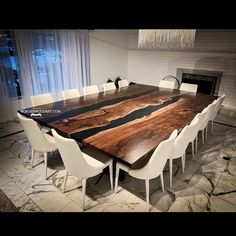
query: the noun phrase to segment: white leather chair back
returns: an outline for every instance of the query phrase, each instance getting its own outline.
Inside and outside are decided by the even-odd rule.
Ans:
[[[103,89],[104,92],[112,90],[115,90],[116,88],[115,84],[113,83],[115,82],[108,82],[110,83],[106,83],[102,85]]]
[[[162,172],[168,159],[168,157],[172,148],[173,144],[176,139],[178,133],[176,128],[172,133],[167,140],[162,141],[157,147],[146,165],[142,168],[137,170],[138,169],[131,169],[129,172],[130,175],[141,179],[151,179],[156,177],[160,175]]]
[[[124,79],[123,80],[119,80],[118,82],[119,88],[125,87],[129,86],[129,84],[128,80]]]
[[[174,143],[173,147],[171,151],[170,156],[173,159],[178,158],[185,154],[185,152],[189,143],[192,141],[192,134],[195,133],[197,128],[199,119],[197,117],[191,124],[184,127],[177,137]]]
[[[159,87],[173,89],[175,89],[175,82],[173,81],[161,80],[159,83]]]
[[[62,91],[62,94],[63,100],[69,99],[77,97],[80,97],[80,93],[79,93],[78,89],[69,89],[71,90],[66,90]]]
[[[32,105],[33,106],[38,106],[51,103],[55,102],[53,100],[53,99],[52,95],[49,93],[44,93],[46,94],[42,94],[33,96],[30,97]]]
[[[83,87],[83,93],[85,96],[88,95],[99,93],[99,89],[98,89],[97,85],[93,85],[89,86]]]
[[[100,169],[96,168],[94,168],[88,164],[84,158],[83,154],[75,140],[68,138],[63,137],[57,133],[53,128],[52,130],[53,136],[55,140],[62,159],[65,167],[72,175],[77,177],[78,178],[88,178],[95,175],[100,173],[101,171]]]
[[[180,90],[183,91],[194,93],[196,93],[198,88],[198,85],[196,84],[182,83],[180,87]]]
[[[215,107],[214,116],[213,114],[212,120],[214,120],[216,116],[220,110],[220,109],[225,98],[225,95],[223,95],[217,99],[217,103]]]
[[[201,130],[205,129],[208,123],[212,118],[214,114],[216,105],[216,103],[213,103],[209,104],[207,108],[206,107],[207,112],[199,129],[200,130]]]
[[[205,117],[207,113],[207,109],[205,107],[204,110],[200,113],[197,114],[194,118],[190,124],[193,125],[191,124],[195,124],[196,121],[194,120],[198,119],[197,124],[197,125],[194,132],[192,132],[192,134],[190,136],[190,141],[193,141],[196,137],[198,133],[199,129],[200,128]]]
[[[51,142],[48,140],[53,139],[53,138],[47,134],[42,133],[36,121],[32,120],[34,119],[27,118],[23,116],[17,112],[17,117],[19,118],[20,122],[24,129],[24,131],[32,148],[40,152],[48,152],[52,151],[56,149],[56,146],[54,142]]]

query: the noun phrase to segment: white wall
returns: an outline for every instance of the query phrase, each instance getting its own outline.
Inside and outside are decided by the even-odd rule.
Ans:
[[[236,109],[236,30],[197,30],[195,44],[195,48],[190,50],[172,51],[146,51],[137,49],[138,41],[138,31],[134,30],[94,30],[90,32],[90,54],[91,80],[92,84],[100,85],[106,82],[109,77],[113,80],[118,76],[133,82],[155,85],[158,85],[161,79],[168,75],[176,75],[177,68],[201,69],[223,71],[223,76],[219,92],[219,95],[226,93],[226,98],[223,105]]]
[[[133,33],[129,35],[128,44],[128,79],[135,82],[154,85],[158,85],[160,80],[168,75],[172,75],[176,76],[176,68],[182,68],[201,69],[223,71],[223,76],[219,93],[219,95],[226,93],[226,98],[223,104],[228,107],[236,108],[236,31],[228,30],[210,31],[204,30],[196,35],[195,49],[191,50],[177,51],[147,51],[137,50],[138,34]]]
[[[90,41],[90,66],[91,80],[91,84],[99,85],[100,91],[101,89],[100,85],[107,82],[108,78],[115,80],[119,76],[122,78],[127,79],[128,52],[127,48],[128,42],[128,34],[122,31],[110,30],[96,30],[94,31],[90,31],[89,35]]]

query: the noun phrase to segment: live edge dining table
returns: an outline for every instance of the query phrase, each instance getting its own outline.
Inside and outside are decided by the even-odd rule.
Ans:
[[[189,93],[174,89],[167,89],[154,86],[139,84],[134,84],[126,87],[106,92],[59,101],[52,103],[20,110],[18,111],[23,115],[33,119],[43,125],[54,129],[63,136],[72,138],[86,146],[108,155],[116,161],[118,160],[133,168],[139,168],[145,165],[153,152],[160,142],[168,138],[172,131],[177,128],[179,132],[188,124],[189,124],[196,114],[200,112],[218,97],[199,93],[195,94]]]

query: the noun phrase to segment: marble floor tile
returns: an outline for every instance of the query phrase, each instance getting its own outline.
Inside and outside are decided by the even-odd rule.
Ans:
[[[158,212],[164,212],[160,210],[155,207],[151,206],[149,208],[149,212],[155,212],[153,213]]]
[[[69,199],[63,194],[59,192],[53,192],[46,197],[38,201],[37,202],[38,207],[39,207],[45,212],[58,212],[62,210],[64,208],[71,203],[71,200]]]
[[[18,132],[23,130],[23,129],[20,123],[18,122],[20,121],[7,121],[9,122],[0,123],[0,128],[1,132],[0,133],[0,137],[4,137],[3,136]]]
[[[28,141],[28,139],[24,138],[21,139],[17,140],[12,144],[11,145],[11,146],[7,149],[11,152],[16,156],[20,158],[21,157],[26,157],[28,160],[28,158],[31,154],[31,147]]]
[[[32,170],[32,171],[27,173],[23,175],[19,178],[16,179],[15,182],[26,194],[30,194],[30,193],[34,192],[34,186],[38,184],[44,180],[45,180],[45,177],[43,177],[37,173],[38,172]]]
[[[203,211],[206,209],[209,199],[208,193],[196,187],[192,187],[191,185],[188,185],[188,187],[180,193],[177,195],[177,199],[180,198],[184,199],[193,204],[197,206]]]
[[[28,199],[25,193],[12,181],[1,186],[2,191],[5,193],[7,197],[11,200],[14,205],[18,207],[22,205],[22,204],[19,204],[19,201],[24,204],[26,202],[28,201]],[[22,196],[22,200],[21,198]],[[24,200],[26,199],[26,201]]]
[[[33,173],[30,167],[29,166],[25,166],[19,159],[12,159],[15,161],[9,161],[11,160],[6,161],[5,164],[8,163],[10,164],[8,166],[4,168],[4,170],[7,176],[13,180],[13,181],[17,181],[19,179],[23,176],[27,174]]]
[[[201,165],[204,160],[205,162],[205,160],[209,155],[211,153],[206,152],[207,149],[203,146],[199,145],[201,147],[199,147],[197,152],[194,157],[193,160]]]
[[[27,195],[35,202],[37,202],[48,196],[52,193],[56,192],[60,192],[56,187],[52,185],[52,183],[47,180],[42,180],[44,181],[35,184],[31,186],[31,188]]]
[[[234,160],[232,157],[225,169],[224,172],[229,173],[231,175],[236,176],[236,157]]]
[[[5,149],[4,149],[0,151],[0,162],[3,161],[10,159],[14,159],[15,158],[16,160],[16,156],[13,155],[9,150]]]
[[[213,170],[223,171],[225,168],[227,164],[227,160],[225,160],[219,155],[213,155],[215,156],[208,157],[204,160],[200,168],[200,169],[202,172],[206,172],[210,170],[210,171]]]
[[[194,175],[189,182],[189,186],[192,186],[200,189],[208,193],[214,191],[215,187],[219,180],[222,173],[220,172],[211,171],[207,172],[202,172],[200,171],[194,174]]]
[[[227,173],[223,173],[221,177],[212,194],[214,194],[213,195],[226,200],[227,200],[228,198],[229,202],[234,203],[236,202],[236,195],[234,194],[236,191],[236,176],[233,176]]]
[[[211,181],[211,180],[208,179],[207,176],[200,173],[196,173],[188,184],[189,187],[194,187],[202,190],[203,191],[207,192],[211,192],[213,191],[215,186]]]
[[[9,148],[9,144],[6,139],[7,138],[0,138],[0,151],[1,151],[5,150]]]
[[[111,190],[110,179],[108,174],[103,174],[103,173],[88,179],[87,182],[87,191],[90,192],[96,191],[97,192],[105,196],[108,196],[112,193],[110,192],[114,192],[114,190]],[[114,186],[114,183],[113,184]]]
[[[1,169],[0,171],[0,189],[1,187],[1,186],[6,184],[11,181],[12,181]]]
[[[99,204],[96,206],[87,210],[87,212],[149,212],[150,210],[150,206],[145,203],[141,203],[141,204],[133,199],[131,203],[126,202],[106,203],[102,205],[100,204]]]
[[[18,212],[18,210],[16,206],[12,203],[6,195],[1,189],[0,187],[0,212]]]
[[[122,181],[119,181],[118,186],[120,186],[124,189],[142,199],[145,201],[146,192],[145,187],[145,181],[140,179],[137,179],[126,174],[125,177],[126,178]],[[158,191],[159,192],[161,192],[161,183],[160,178],[159,176],[155,178],[150,180],[149,183],[150,192],[150,196],[152,196],[152,194]],[[166,186],[169,181],[167,181],[168,176],[165,173],[164,175],[164,183],[166,183]]]
[[[63,191],[64,182],[65,170],[66,169],[58,171],[52,175],[51,180],[52,178],[52,183],[59,191]],[[82,180],[68,174],[66,185],[66,191],[71,191],[78,188],[82,186]]]
[[[179,160],[179,172],[175,175],[173,175],[173,183],[174,185],[176,181],[181,180],[187,183],[190,181],[193,176],[195,172],[197,172],[200,167],[201,166],[199,162],[193,161],[195,160],[188,158],[190,159],[186,159],[185,167],[184,172],[183,174],[181,166],[181,160]],[[168,185],[170,184],[168,183],[167,183]]]
[[[207,210],[211,212],[236,212],[236,205],[234,205],[218,197],[212,196],[211,195],[209,203],[208,208]]]
[[[236,190],[233,191],[235,192],[228,191],[230,192],[223,192],[213,195],[224,200],[234,205],[236,205]]]
[[[159,211],[166,212],[174,202],[175,200],[175,194],[169,191],[163,191],[165,192],[159,191],[155,191],[150,197],[150,205],[154,208]]]
[[[27,140],[27,139],[24,132],[19,133],[14,135],[9,136],[5,138],[0,139],[0,145],[2,144],[7,148],[10,150],[14,145],[16,143],[20,140],[23,139],[23,140]]]
[[[74,203],[80,207],[81,209],[82,207],[82,201],[83,197],[82,193],[82,189],[80,188],[81,189],[76,189],[71,191],[65,192],[64,195]],[[99,193],[96,193],[96,192],[92,194],[92,198],[90,197],[91,193],[89,195],[87,191],[86,190],[85,201],[85,210],[86,210],[90,209],[99,204],[97,200],[98,197],[93,197],[95,196],[99,196]]]
[[[38,207],[34,201],[30,200],[22,206],[19,211],[22,212],[42,212],[42,210]]]
[[[231,191],[236,190],[236,175],[231,175],[227,173],[223,173],[220,178],[218,183],[215,189],[214,193],[216,193],[220,192],[220,189],[223,188],[228,191]]]
[[[95,205],[86,211],[99,212],[148,212],[150,207],[147,203],[134,195],[123,189],[118,189],[120,190],[116,193],[118,194],[113,194],[109,199],[107,198],[103,199],[103,201],[99,200],[99,204]]]
[[[236,211],[236,129],[215,123],[214,128],[214,135],[211,135],[210,128],[207,142],[203,145],[201,141],[201,136],[199,133],[198,146],[198,151],[192,159],[190,145],[186,152],[186,161],[185,172],[182,174],[181,165],[181,159],[174,160],[173,165],[173,186],[169,188],[169,164],[168,161],[164,169],[164,176],[165,190],[163,193],[161,189],[160,177],[150,180],[150,205],[146,205],[144,180],[140,180],[132,177],[125,173],[123,180],[119,180],[118,192],[114,195],[114,190],[110,189],[109,175],[105,172],[87,180],[85,211],[93,212],[183,212]],[[66,188],[66,192],[62,194],[62,189],[64,181],[65,168],[58,152],[50,154],[48,160],[48,167],[49,179],[44,179],[45,171],[42,153],[36,153],[34,168],[30,169],[31,153],[31,149],[28,141],[23,132],[1,139],[0,140],[0,187],[18,209],[23,212],[36,212],[40,211],[51,212],[81,212],[82,197],[81,186],[81,180],[69,174]]]
[[[64,171],[65,169],[64,165],[60,156],[58,152],[57,151],[55,152],[48,153],[47,168],[47,174],[49,179],[53,179],[55,178],[54,175],[58,175],[57,172]],[[34,163],[33,167],[35,171],[37,171],[40,175],[45,176],[45,169],[44,158],[42,153],[36,152]]]
[[[172,193],[173,194],[177,195],[178,194],[185,189],[188,184],[189,181],[185,181],[185,179],[180,177],[182,176],[181,175],[176,177],[179,177],[177,178],[173,177],[173,180],[172,187],[169,186],[169,181],[170,180],[164,182],[168,184],[165,185],[165,189]],[[169,175],[168,178],[169,179]]]
[[[56,187],[62,191],[63,185],[64,183],[65,169],[64,170],[60,170],[55,172],[50,178],[52,180],[52,184]],[[71,175],[69,173],[68,175],[68,179],[70,179]],[[66,190],[68,188],[67,186]]]
[[[40,212],[40,208],[38,208],[36,204],[25,194],[23,190],[12,181],[6,184],[1,186],[1,188],[7,196],[12,202],[19,210],[20,211],[32,211],[34,210],[30,210],[34,205],[35,211],[39,210]]]
[[[225,124],[231,125],[236,127],[236,121],[235,114],[232,114],[236,112],[231,111],[228,109],[221,109],[219,114],[217,114],[216,118],[216,122],[219,122]]]
[[[13,159],[7,159],[3,161],[0,161],[0,169],[6,173],[8,171],[15,170],[13,169],[18,169],[23,167],[23,165],[21,161],[22,160],[20,160],[16,158],[11,158]]]
[[[176,160],[174,160],[173,170],[174,176],[176,172],[177,174],[174,178],[173,186],[170,190],[169,185],[169,172],[168,165],[166,169],[165,167],[164,176],[164,186],[166,191],[162,192],[160,180],[160,177],[155,178],[151,180],[150,181],[150,205],[161,211],[166,211],[174,201],[175,199],[175,194],[182,191],[183,190],[185,185],[187,185],[184,181],[182,177],[182,172],[180,168],[176,162]],[[125,180],[118,183],[124,189],[133,194],[145,202],[146,201],[145,184],[144,180],[140,180],[129,176],[126,173]]]
[[[39,161],[37,165],[36,163],[33,168],[35,172],[36,172],[41,176],[45,177],[45,164],[43,159],[40,163]],[[57,170],[50,168],[47,164],[47,178],[50,179],[57,173]]]
[[[86,190],[85,203],[85,207],[86,211],[112,211],[131,211],[135,209],[138,210],[140,206],[138,206],[140,202],[142,204],[146,202],[127,191],[119,187],[120,192],[119,190],[116,195],[115,193],[114,195],[114,190],[109,190],[108,192],[98,191],[97,192],[97,188],[94,188],[94,186],[91,181],[87,186],[91,185]],[[78,189],[66,192],[65,195],[69,198],[76,204],[80,207],[81,207],[82,201],[82,195],[81,188]],[[121,207],[120,205],[122,201],[126,207]],[[135,198],[135,204],[133,204],[134,200]],[[141,205],[141,209],[143,209],[142,207]],[[146,208],[146,203],[145,206]]]
[[[73,203],[70,203],[59,212],[83,212],[81,208],[79,206],[72,202]]]
[[[0,152],[6,150],[8,148],[4,145],[4,141],[1,141],[1,138],[0,140]]]
[[[202,212],[202,210],[199,206],[194,204],[194,203],[188,201],[187,199],[179,197],[180,198],[177,198],[175,202],[173,204],[169,209],[168,212]]]

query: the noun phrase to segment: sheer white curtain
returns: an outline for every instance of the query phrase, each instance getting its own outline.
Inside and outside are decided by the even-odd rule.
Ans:
[[[90,79],[90,69],[89,64],[90,66],[89,55],[89,39],[88,32],[84,33],[80,33],[73,31],[60,30],[59,32],[61,40],[62,64],[63,78],[68,78],[64,82],[63,87],[64,89],[79,88],[81,95],[82,93],[82,86],[86,86],[91,84]]]
[[[21,82],[21,88],[25,106],[27,107],[31,106],[30,97],[32,95],[47,93],[52,93],[55,100],[61,100],[61,91],[67,89],[78,88],[82,94],[82,87],[90,84],[89,42],[88,31],[81,32],[74,30],[15,30],[14,32],[16,43],[17,55],[19,59]]]
[[[12,62],[8,44],[9,40],[9,37],[4,37],[5,33],[2,31],[0,31],[0,122],[6,122],[10,120],[14,120],[16,116],[14,107],[15,108],[16,107],[18,103],[18,99],[16,83],[15,78],[12,67]]]
[[[8,91],[7,84],[7,77],[3,74],[4,70],[3,70],[0,65],[0,123],[9,121],[10,120],[14,120],[15,117],[14,110],[13,102],[11,100],[10,95]],[[0,60],[1,61],[1,57]],[[0,63],[1,65],[1,62]]]

